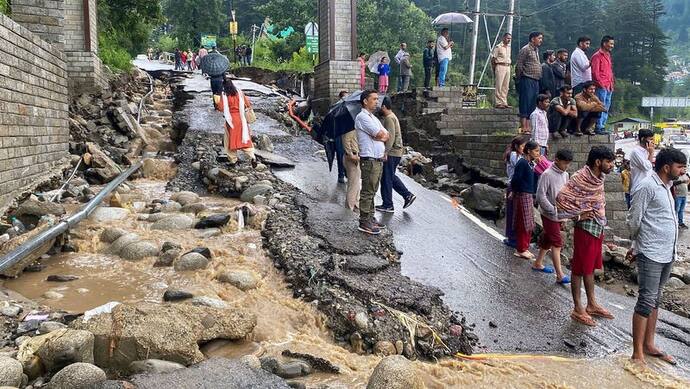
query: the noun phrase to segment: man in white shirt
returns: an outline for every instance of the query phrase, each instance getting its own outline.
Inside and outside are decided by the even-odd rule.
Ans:
[[[373,116],[378,104],[378,93],[374,90],[367,90],[362,92],[360,99],[362,109],[355,119],[355,126],[358,141],[362,183],[359,206],[360,210],[359,230],[370,235],[378,235],[383,226],[374,219],[374,199],[380,183],[385,155],[385,142],[389,139],[389,135],[378,118]]]
[[[572,95],[575,95],[581,92],[583,88],[582,87],[584,83],[592,80],[591,69],[591,64],[586,52],[589,48],[591,44],[591,38],[584,36],[578,39],[577,46],[573,52],[570,59],[571,77],[571,84],[574,90]]]
[[[677,251],[678,231],[676,227],[677,217],[674,207],[674,200],[669,188],[679,176],[686,174],[687,159],[680,150],[669,148],[661,151],[656,159],[655,171],[639,183],[637,194],[633,198],[628,220],[633,243],[629,256],[637,262],[639,290],[632,321],[633,343],[632,361],[645,365],[645,355],[658,358],[672,365],[676,364],[674,358],[658,349],[654,343],[658,313],[664,287],[670,276]]]
[[[530,122],[532,130],[532,138],[540,147],[540,154],[543,156],[547,155],[548,151],[549,126],[546,109],[549,107],[550,99],[548,95],[544,94],[539,94],[537,97],[537,108],[530,114]]]
[[[401,72],[401,64],[403,59],[406,54],[409,55],[409,54],[406,49],[407,48],[406,43],[402,42],[404,43],[400,43],[400,48],[395,57],[394,58],[398,66],[399,73],[398,78],[397,90],[399,93],[402,89],[403,82],[403,78]]]
[[[653,166],[655,147],[653,140],[654,135],[652,131],[647,129],[641,129],[638,133],[639,144],[632,150],[630,158],[631,179],[630,192],[632,198],[644,179],[653,174]]]
[[[445,86],[445,79],[447,74],[449,61],[452,60],[452,47],[454,46],[454,42],[451,40],[449,40],[449,32],[447,28],[443,28],[437,40],[437,45],[436,45],[438,61],[439,61],[439,86]]]

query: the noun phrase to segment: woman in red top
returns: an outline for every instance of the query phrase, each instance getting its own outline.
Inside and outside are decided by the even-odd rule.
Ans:
[[[187,54],[184,50],[181,54],[182,71],[183,70],[186,65],[187,59]]]
[[[254,154],[254,149],[251,137],[251,132],[248,125],[246,117],[246,110],[251,108],[251,103],[241,90],[237,89],[229,78],[225,78],[223,84],[224,89],[222,95],[214,95],[215,107],[217,111],[223,112],[225,120],[224,145],[228,157],[231,164],[238,163],[237,150],[243,150],[251,160],[253,167],[256,163],[256,158]]]

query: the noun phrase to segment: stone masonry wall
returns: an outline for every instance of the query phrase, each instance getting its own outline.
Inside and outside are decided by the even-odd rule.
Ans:
[[[64,54],[60,50],[41,39],[39,34],[35,34],[4,15],[0,15],[0,46],[5,54],[0,62],[0,213],[4,211],[15,196],[37,185],[52,173],[59,172],[56,168],[64,163],[68,153],[69,130],[68,121],[68,84]]]

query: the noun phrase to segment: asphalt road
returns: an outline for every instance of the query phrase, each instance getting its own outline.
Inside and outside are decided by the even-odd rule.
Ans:
[[[446,196],[438,192],[428,190],[403,175],[404,184],[419,197],[414,205],[403,212],[401,198],[394,193],[396,211],[394,215],[387,214],[381,218],[394,233],[396,246],[402,251],[402,273],[417,281],[438,287],[445,293],[444,300],[452,309],[463,313],[483,344],[476,352],[534,352],[547,354],[571,354],[590,357],[601,357],[611,354],[628,354],[631,349],[631,317],[635,300],[597,288],[596,292],[600,302],[616,316],[616,320],[598,320],[598,327],[592,328],[573,322],[569,317],[572,307],[570,288],[556,285],[555,276],[532,272],[528,262],[514,257],[511,251],[501,243],[501,236],[468,213],[454,208]],[[328,174],[326,162],[300,162],[296,169],[277,172],[278,177],[293,184],[305,192],[323,201],[340,203],[344,201],[344,185],[337,185],[335,171]],[[658,331],[658,346],[677,357],[680,363],[679,374],[690,376],[690,320],[663,310]],[[357,233],[353,214],[352,230],[343,233]]]

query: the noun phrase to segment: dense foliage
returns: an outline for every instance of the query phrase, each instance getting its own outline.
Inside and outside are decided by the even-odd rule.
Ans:
[[[8,14],[10,13],[9,0],[0,0],[0,14]]]
[[[154,26],[158,24],[162,19],[161,9],[159,1],[143,0],[98,0],[98,16],[99,30],[98,34],[99,46],[99,55],[105,64],[116,69],[127,69],[131,66],[130,62],[132,56],[145,52],[149,44],[149,37]]]

